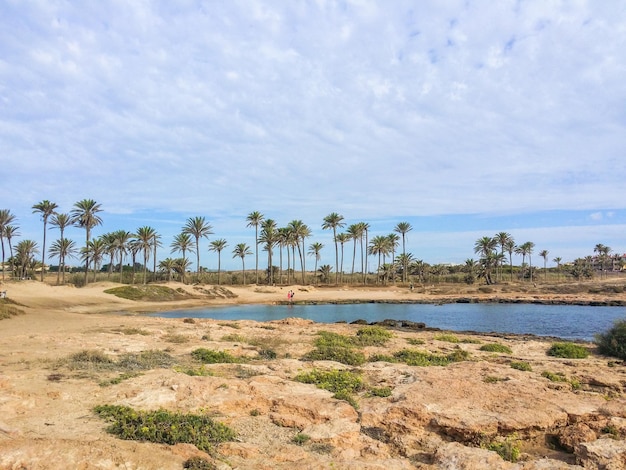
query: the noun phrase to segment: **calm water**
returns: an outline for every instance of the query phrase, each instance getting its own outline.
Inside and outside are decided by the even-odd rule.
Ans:
[[[312,320],[319,323],[350,322],[360,319],[370,322],[381,321],[386,319],[405,320],[424,323],[428,326],[448,330],[526,334],[561,337],[567,339],[593,340],[595,334],[604,332],[611,328],[615,320],[626,319],[626,307],[603,307],[521,304],[445,304],[441,305],[419,304],[374,304],[320,305],[249,305],[183,310],[156,313],[151,316],[174,318],[209,318],[221,320],[242,320],[269,321],[292,317],[298,317]]]

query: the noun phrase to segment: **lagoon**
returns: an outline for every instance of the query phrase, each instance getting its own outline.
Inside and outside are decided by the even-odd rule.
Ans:
[[[293,317],[309,319],[319,323],[351,322],[362,319],[369,323],[391,319],[425,323],[427,327],[438,328],[443,330],[522,334],[559,337],[564,339],[592,341],[596,334],[605,332],[612,327],[616,320],[626,319],[626,307],[607,307],[593,306],[483,303],[460,304],[456,303],[438,305],[430,304],[418,304],[360,303],[359,304],[277,305],[246,305],[210,307],[154,313],[150,316],[173,318],[209,318],[219,320],[251,320],[263,322]]]

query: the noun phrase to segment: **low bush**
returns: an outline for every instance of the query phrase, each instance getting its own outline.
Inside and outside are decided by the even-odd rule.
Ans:
[[[541,375],[549,380],[553,382],[566,382],[567,380],[563,373],[555,373],[548,371],[543,371]]]
[[[435,340],[453,343],[459,343],[459,339],[456,335],[452,334],[441,334],[439,335],[434,336]]]
[[[510,364],[511,368],[516,369],[522,371],[532,371],[532,367],[531,367],[530,363],[523,361],[512,361]]]
[[[319,388],[336,393],[340,391],[357,392],[361,391],[365,388],[361,374],[336,369],[327,371],[314,369],[313,370],[299,374],[293,379],[299,382],[309,384],[314,384]]]
[[[297,445],[301,446],[303,445],[311,439],[310,436],[302,433],[298,433],[293,437],[292,442]]]
[[[364,364],[366,361],[365,355],[361,352],[350,347],[338,346],[320,346],[309,352],[302,357],[303,360],[313,361],[320,360],[328,360],[337,362],[348,365],[357,366]]]
[[[488,450],[496,452],[502,459],[508,461],[513,462],[517,462],[521,454],[521,450],[517,438],[514,436],[510,436],[503,440],[493,441],[489,443],[483,445],[482,447]]]
[[[125,440],[147,441],[172,445],[179,443],[189,443],[206,452],[212,452],[215,445],[224,442],[234,440],[236,436],[235,432],[223,424],[215,422],[209,416],[174,413],[166,410],[148,411],[138,411],[126,406],[108,405],[101,405],[94,408],[96,414],[111,423],[107,431]]]
[[[444,366],[454,362],[460,362],[467,359],[470,355],[465,350],[458,349],[447,355],[439,355],[417,350],[408,349],[404,349],[395,353],[394,352],[394,357],[408,365],[415,366]]]
[[[570,358],[568,359],[584,358],[588,357],[589,353],[588,349],[583,346],[576,344],[568,342],[561,342],[557,343],[553,343],[547,352],[548,355],[561,358]]]
[[[380,346],[385,344],[393,337],[393,333],[382,327],[378,326],[366,326],[358,330],[356,334],[356,338],[353,339],[353,344],[360,346]]]
[[[483,345],[479,348],[481,351],[501,353],[510,354],[512,354],[512,351],[510,347],[497,343],[490,343]]]
[[[611,329],[604,333],[596,335],[595,341],[598,347],[598,351],[602,354],[618,358],[626,361],[626,320],[622,320],[616,321]]]
[[[193,358],[202,362],[206,364],[229,363],[237,363],[242,362],[242,360],[225,351],[219,351],[211,350],[204,348],[199,348],[191,352]]]

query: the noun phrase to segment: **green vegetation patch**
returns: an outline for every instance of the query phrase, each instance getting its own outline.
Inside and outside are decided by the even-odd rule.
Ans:
[[[517,370],[524,371],[532,371],[532,367],[529,362],[521,361],[513,361],[510,363],[510,367]]]
[[[155,302],[179,300],[191,297],[183,292],[179,292],[166,286],[150,285],[142,285],[140,286],[122,286],[105,290],[105,293],[114,295],[121,298],[137,301],[146,301]]]
[[[504,439],[496,440],[482,445],[482,447],[488,450],[496,452],[504,460],[512,462],[517,462],[519,459],[521,454],[521,450],[519,446],[519,442],[516,436],[512,435]]]
[[[221,351],[211,350],[204,348],[199,348],[191,352],[193,358],[202,362],[206,364],[229,363],[238,363],[242,362],[242,358],[237,357],[225,351]]]
[[[317,387],[334,393],[333,398],[345,401],[352,405],[356,409],[358,405],[352,394],[357,393],[365,389],[365,385],[361,374],[337,369],[328,371],[313,369],[313,370],[299,374],[293,380],[303,383],[316,385]]]
[[[584,358],[588,357],[589,353],[588,349],[586,347],[576,344],[568,342],[561,342],[557,343],[553,343],[547,352],[548,355],[561,358],[567,358],[571,359]]]
[[[451,334],[440,334],[440,335],[433,336],[435,340],[453,343],[458,343],[460,342],[459,338],[455,335]]]
[[[479,348],[481,351],[501,353],[508,354],[512,354],[512,351],[510,347],[497,343],[488,343],[490,344],[485,344],[483,345]]]
[[[359,329],[356,334],[356,338],[352,340],[355,345],[360,346],[381,346],[385,344],[393,337],[393,333],[382,327],[378,326],[368,326]]]
[[[337,362],[348,365],[357,366],[364,364],[366,361],[365,355],[361,352],[350,347],[340,346],[320,346],[309,352],[302,357],[303,360],[311,361],[322,360],[328,360]]]
[[[543,371],[541,375],[549,380],[553,382],[567,382],[567,379],[564,374],[560,373],[556,373],[549,371]]]
[[[599,352],[602,354],[618,358],[626,361],[626,320],[622,320],[616,321],[611,329],[604,333],[596,335],[595,341],[598,347]]]
[[[206,452],[212,452],[218,443],[234,440],[236,436],[235,432],[223,424],[215,422],[209,416],[176,413],[161,409],[156,411],[138,411],[126,406],[108,405],[101,405],[94,408],[94,412],[100,417],[111,423],[107,430],[121,439],[143,441],[173,445],[179,443],[189,443]]]
[[[460,362],[469,359],[469,352],[459,349],[447,355],[443,355],[433,354],[428,352],[411,349],[404,349],[394,353],[394,357],[410,366],[445,366],[454,362]]]

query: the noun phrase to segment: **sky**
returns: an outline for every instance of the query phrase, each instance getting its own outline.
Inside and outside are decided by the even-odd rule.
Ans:
[[[241,260],[231,258],[234,245],[244,242],[254,247],[254,230],[246,225],[246,216],[255,210],[283,226],[298,218],[312,229],[310,242],[324,243],[321,264],[335,265],[332,232],[321,228],[325,216],[336,211],[347,223],[368,222],[371,236],[390,234],[398,222],[410,222],[406,251],[429,263],[462,263],[473,254],[475,240],[508,231],[519,244],[532,240],[536,251],[549,250],[549,267],[556,256],[566,261],[593,254],[593,247],[600,242],[616,253],[626,253],[626,10],[621,0],[520,1],[358,0],[101,1],[89,2],[0,0],[0,206],[17,215],[21,238],[42,242],[43,223],[31,206],[43,200],[54,201],[64,213],[82,198],[100,202],[103,222],[92,234],[152,226],[161,234],[164,246],[157,258],[171,257],[169,246],[189,217],[204,216],[214,229],[209,241],[224,237],[229,245],[222,253],[222,269],[239,269]],[[216,270],[218,256],[201,243],[201,265]],[[65,234],[84,245],[84,230],[72,227]],[[47,240],[59,238],[55,229]]]

